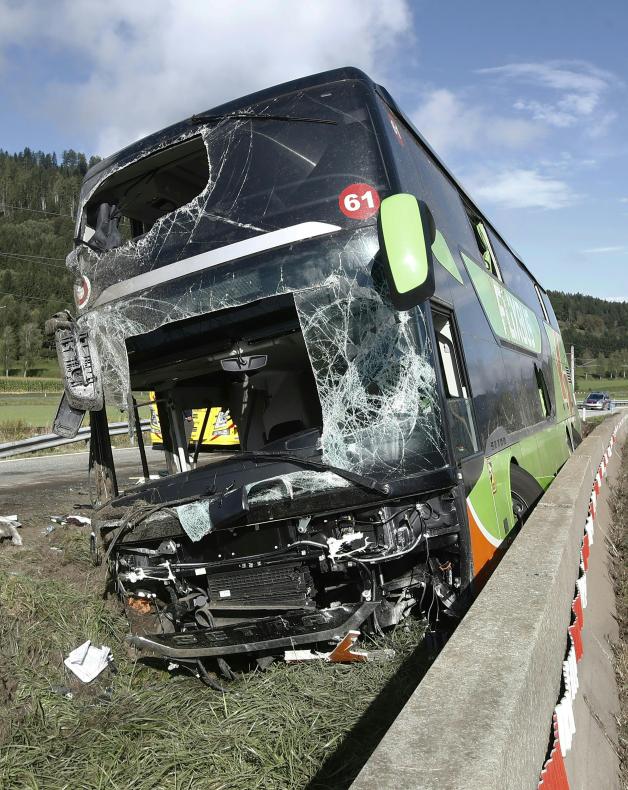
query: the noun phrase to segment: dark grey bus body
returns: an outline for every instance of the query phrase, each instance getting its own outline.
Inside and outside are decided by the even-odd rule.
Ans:
[[[150,604],[142,618],[130,607],[137,646],[182,662],[241,653],[278,655],[292,645],[328,643],[361,626],[376,629],[396,623],[428,597],[450,612],[459,609],[474,577],[466,502],[496,437],[522,436],[551,417],[539,399],[538,370],[552,382],[553,353],[544,334],[536,351],[499,339],[459,253],[480,264],[484,256],[473,222],[484,221],[507,288],[539,318],[559,330],[550,303],[526,270],[438,162],[386,92],[356,69],[343,69],[298,80],[227,104],[139,141],[90,170],[83,185],[74,251],[67,260],[77,277],[78,327],[90,340],[106,402],[133,410],[133,393],[155,392],[170,476],[118,493],[103,412],[93,412],[92,464],[100,481],[98,523],[114,586],[125,601],[143,599]],[[403,313],[392,309],[379,254],[376,207],[388,194],[410,193],[426,203],[456,260],[435,265],[435,298]],[[180,418],[185,410],[214,405],[228,408],[240,435],[241,450],[211,463],[191,464]],[[460,371],[455,375],[435,357],[442,336],[456,346]],[[456,376],[460,398],[447,398],[449,374]]]

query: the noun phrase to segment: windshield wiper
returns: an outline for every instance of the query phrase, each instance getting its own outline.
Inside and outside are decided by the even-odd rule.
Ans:
[[[284,116],[280,115],[264,114],[231,113],[222,115],[216,115],[194,114],[189,120],[190,124],[212,123],[221,121],[226,119],[247,120],[263,120],[304,123],[315,123],[333,125],[337,125],[336,121],[328,119],[301,117]]]
[[[246,451],[234,454],[234,459],[240,460],[263,461],[283,461],[321,472],[331,472],[359,487],[385,495],[390,494],[390,484],[382,483],[372,478],[366,477],[325,463],[314,461],[297,456],[271,452],[257,451]]]

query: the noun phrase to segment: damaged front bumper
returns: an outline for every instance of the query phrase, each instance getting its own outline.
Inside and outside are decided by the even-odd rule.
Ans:
[[[128,642],[145,653],[155,656],[176,660],[189,660],[247,653],[259,655],[278,652],[299,645],[340,640],[350,631],[357,629],[375,611],[379,603],[366,602],[359,606],[343,606],[315,611],[292,611],[279,615],[223,627],[190,632],[143,636],[133,635],[127,637]]]
[[[264,657],[281,657],[299,647],[328,650],[352,632],[378,632],[397,623],[435,597],[441,602],[432,608],[453,610],[462,588],[459,536],[460,526],[458,498],[450,483],[439,491],[389,500],[343,481],[339,489],[323,491],[327,506],[311,496],[306,501],[312,515],[303,515],[295,482],[293,503],[278,501],[253,506],[237,521],[227,511],[222,522],[215,513],[210,531],[191,538],[176,501],[150,506],[148,491],[167,486],[164,480],[101,511],[100,530],[113,584],[125,605],[132,632],[127,639],[142,655],[185,664],[239,657],[243,662]],[[234,461],[196,470],[186,478],[188,487],[196,480],[219,480],[219,469],[231,481],[238,476],[275,474],[276,464],[265,464],[262,469],[249,460]]]

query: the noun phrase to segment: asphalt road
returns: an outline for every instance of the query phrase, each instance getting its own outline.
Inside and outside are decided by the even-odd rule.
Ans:
[[[6,491],[17,487],[46,486],[63,483],[81,485],[87,485],[88,451],[74,453],[4,460],[0,461],[0,491]],[[134,484],[142,475],[141,463],[137,448],[122,448],[113,450],[119,486],[122,489]],[[165,469],[163,452],[146,447],[147,458],[150,474],[157,474]],[[586,410],[586,418],[606,416],[608,412],[596,410]],[[218,459],[214,456],[209,458],[201,457],[201,463]]]
[[[82,452],[6,460],[0,461],[0,491],[37,486],[50,486],[51,484],[74,483],[78,485],[87,485],[88,479],[87,475],[89,454],[87,450]],[[142,474],[141,462],[137,448],[123,448],[113,450],[119,486],[123,488],[134,483]],[[165,468],[163,452],[147,447],[146,452],[150,474],[156,474]]]

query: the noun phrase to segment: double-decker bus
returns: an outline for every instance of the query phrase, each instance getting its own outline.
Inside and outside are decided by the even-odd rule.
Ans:
[[[386,90],[352,67],[293,81],[217,107],[136,142],[92,168],[84,179],[76,227],[76,245],[67,262],[74,274],[77,317],[57,316],[50,324],[67,381],[55,428],[69,436],[89,410],[92,429],[90,465],[98,507],[95,520],[115,588],[128,606],[135,646],[163,658],[202,665],[237,654],[280,655],[288,647],[329,643],[356,629],[392,626],[422,605],[456,614],[488,575],[516,530],[579,441],[579,425],[557,321],[544,289],[434,154]],[[118,491],[104,404],[130,410],[149,391],[155,394],[167,473],[125,491]],[[223,456],[190,454],[184,423],[186,411],[227,408],[237,429],[239,448]]]

